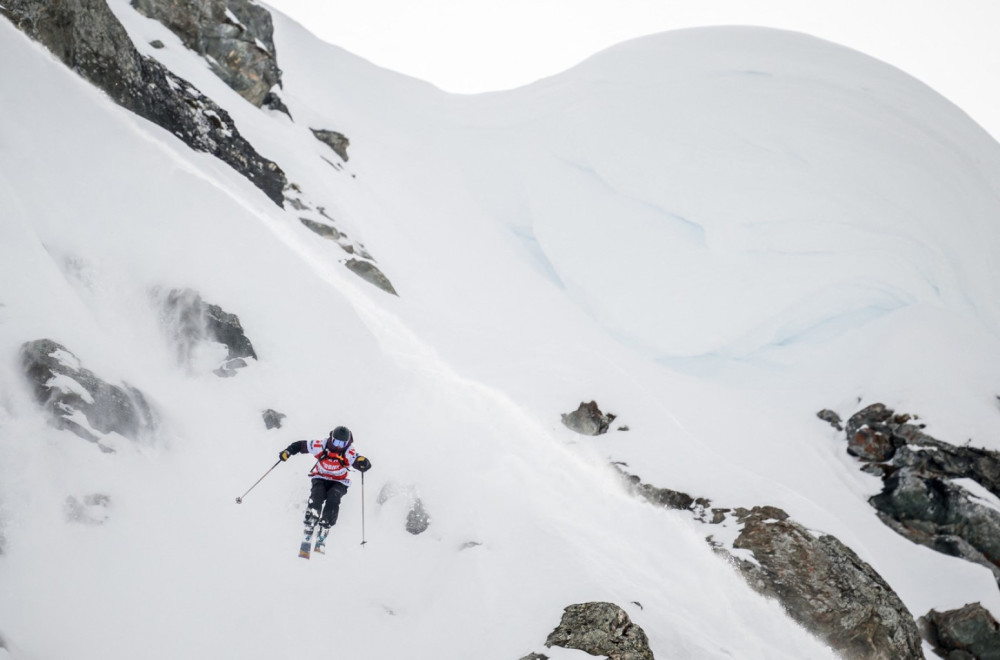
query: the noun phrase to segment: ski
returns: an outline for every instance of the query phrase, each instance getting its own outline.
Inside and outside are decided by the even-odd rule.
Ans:
[[[312,529],[307,529],[300,546],[299,553],[299,558],[309,559],[311,552]]]
[[[322,542],[317,542],[315,546],[313,551],[316,553],[321,554],[325,554],[325,546]]]

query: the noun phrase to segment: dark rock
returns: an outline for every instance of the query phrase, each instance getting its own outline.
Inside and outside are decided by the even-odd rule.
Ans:
[[[267,409],[262,412],[262,416],[266,427],[268,430],[275,429],[281,429],[283,421],[286,415],[272,409]]]
[[[132,440],[143,440],[152,433],[156,425],[156,416],[142,393],[127,384],[118,386],[107,383],[80,365],[78,358],[63,346],[49,339],[42,339],[24,343],[20,352],[22,367],[32,385],[35,397],[48,413],[51,421],[57,428],[69,430],[89,441],[97,443],[103,451],[113,451],[100,442],[104,434],[116,433]]]
[[[611,660],[653,660],[654,656],[649,646],[647,637],[642,628],[632,622],[625,611],[614,603],[600,602],[590,602],[571,605],[565,608],[560,624],[548,637],[545,643],[546,647],[558,646],[565,648],[581,650],[594,656],[605,656]]]
[[[261,107],[264,107],[274,111],[282,112],[290,118],[288,119],[293,119],[289,109],[278,95],[271,90],[264,98]]]
[[[975,500],[964,488],[939,478],[920,475],[914,468],[904,467],[884,479],[882,492],[869,500],[883,522],[899,533],[912,541],[949,555],[961,557],[990,568],[1000,584],[1000,512]]]
[[[838,430],[843,430],[842,420],[836,412],[828,409],[824,409],[817,413],[817,416],[821,419],[827,422],[833,426]]]
[[[978,603],[971,603],[959,609],[940,613],[932,609],[926,616],[920,618],[920,623],[924,637],[940,656],[952,660],[959,658],[968,658],[976,660],[1000,660],[1000,626],[991,614]]]
[[[346,267],[366,281],[393,295],[398,295],[388,278],[373,264],[367,261],[363,261],[358,259],[351,259],[346,262]]]
[[[104,0],[55,0],[48,2],[33,0],[3,0],[0,10],[18,28],[50,49],[61,61],[108,94],[118,104],[167,130],[195,150],[212,154],[232,167],[249,180],[278,205],[282,206],[285,175],[275,163],[262,157],[240,134],[228,113],[186,81],[176,76],[156,61],[141,55]]]
[[[549,657],[543,654],[535,653],[531,653],[523,657],[519,660],[549,660]]]
[[[214,370],[217,375],[225,377],[235,375],[236,370],[247,366],[246,358],[257,360],[257,355],[237,315],[225,311],[218,305],[205,302],[197,291],[189,289],[174,289],[164,294],[159,290],[153,291],[154,297],[158,298],[161,306],[161,321],[176,347],[179,363],[190,365],[198,346],[205,342],[215,342],[225,346],[227,354],[222,364]]]
[[[343,161],[348,162],[348,156],[347,149],[350,143],[348,138],[341,133],[334,131],[322,129],[310,129],[317,139],[330,147]]]
[[[984,449],[966,446],[958,447],[932,437],[907,414],[897,414],[883,404],[873,404],[853,416],[847,424],[848,451],[865,461],[880,461],[866,465],[866,471],[883,478],[883,491],[868,500],[885,524],[910,540],[949,555],[963,558],[989,568],[1000,584],[1000,512],[984,504],[964,487],[951,480],[968,479],[975,481],[995,495],[1000,496],[1000,453]]]
[[[381,506],[393,498],[401,497],[407,502],[408,510],[405,523],[405,527],[408,532],[415,535],[419,535],[428,529],[431,522],[431,518],[416,490],[413,486],[406,486],[393,482],[386,482],[381,489],[376,500],[377,504]]]
[[[406,531],[414,535],[418,535],[426,531],[430,527],[431,518],[424,506],[422,501],[419,497],[415,497],[408,513],[406,521]]]
[[[665,488],[661,488],[644,483],[638,476],[627,473],[619,465],[612,465],[620,474],[631,492],[638,495],[655,505],[678,510],[692,510],[696,499],[685,493]]]
[[[307,218],[300,218],[302,224],[321,237],[335,241],[339,241],[344,235],[334,227],[330,225],[314,221]],[[350,253],[353,253],[353,249],[348,246],[341,246]]]
[[[617,416],[611,413],[604,414],[594,400],[588,403],[581,402],[577,410],[571,413],[561,415],[561,420],[564,425],[580,434],[594,436],[606,433],[611,423]]]
[[[776,598],[790,616],[846,657],[885,660],[922,659],[920,636],[912,617],[897,595],[872,568],[838,540],[830,535],[816,536],[800,525],[790,520],[785,512],[771,507],[756,507],[750,511],[738,510],[737,517],[744,526],[733,547],[751,551],[756,562],[740,559],[734,561],[749,583],[762,594]]]
[[[165,47],[164,43],[160,40],[157,39],[150,42],[150,46],[151,46],[156,49],[161,49],[165,48]]]
[[[277,65],[273,40],[273,28],[271,15],[265,8],[249,0],[132,0],[132,6],[143,15],[161,22],[179,37],[186,47],[205,57],[212,71],[229,86],[255,106],[260,107],[271,89],[280,82],[280,71]]]

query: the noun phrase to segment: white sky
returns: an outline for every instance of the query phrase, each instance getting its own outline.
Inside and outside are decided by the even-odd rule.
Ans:
[[[351,0],[337,3],[312,0],[264,0],[268,4],[297,20],[317,35],[379,65],[428,81],[449,92],[470,93],[513,88],[562,71],[603,48],[640,35],[700,25],[745,24],[770,26],[804,32],[860,50],[907,71],[955,102],[991,133],[1000,138],[1000,48],[996,39],[1000,22],[1000,4],[994,0],[688,0],[444,0]]]

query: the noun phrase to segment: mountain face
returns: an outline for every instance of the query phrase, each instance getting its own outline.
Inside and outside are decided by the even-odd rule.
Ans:
[[[0,210],[0,449],[0,657],[292,657],[326,644],[344,657],[496,658],[845,658],[996,657],[1000,606],[1000,451],[996,367],[1000,362],[1000,146],[950,103],[907,75],[855,52],[802,35],[760,29],[716,28],[659,35],[621,44],[558,76],[509,92],[460,98],[363,62],[253,1],[7,0],[0,8]],[[289,441],[320,437],[347,424],[375,468],[354,478],[324,558],[297,559],[309,465],[274,461]]]

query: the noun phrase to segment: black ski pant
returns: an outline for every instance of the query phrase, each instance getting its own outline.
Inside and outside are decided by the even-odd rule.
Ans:
[[[327,530],[335,524],[338,517],[341,497],[346,494],[348,488],[345,484],[327,479],[313,478],[309,499],[304,522],[307,529],[312,529],[318,521],[320,527]]]

